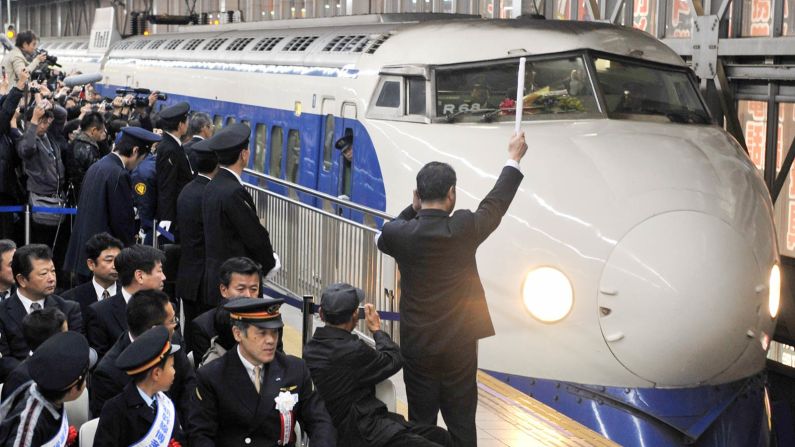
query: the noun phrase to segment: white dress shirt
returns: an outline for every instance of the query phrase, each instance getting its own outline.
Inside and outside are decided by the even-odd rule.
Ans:
[[[240,350],[239,344],[236,349],[241,361],[253,384],[257,381],[256,375],[254,369],[255,365],[249,362],[242,354]],[[262,365],[258,365],[260,366],[260,375],[259,380],[262,381]]]
[[[129,301],[132,296],[124,287],[121,288],[123,299],[124,297],[125,303],[129,303]]]
[[[143,399],[147,406],[152,407],[152,404],[155,399],[154,398],[147,395],[141,388],[136,386],[136,388],[142,399]]]
[[[116,295],[116,282],[106,289],[99,284],[97,283],[96,279],[92,277],[92,283],[94,287],[97,296],[97,300],[100,301],[102,300],[103,292],[107,290],[109,294],[109,297]]]
[[[24,296],[18,288],[16,292],[20,299],[25,309],[27,314],[31,314],[31,305],[32,305],[34,301]],[[39,301],[35,301],[40,304],[42,309],[44,308],[44,304],[45,300],[41,300]]]

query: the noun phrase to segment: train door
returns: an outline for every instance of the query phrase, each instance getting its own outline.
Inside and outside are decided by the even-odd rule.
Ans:
[[[319,158],[321,162],[317,164],[317,187],[319,191],[331,195],[336,196],[338,192],[337,187],[337,177],[335,168],[336,160],[334,146],[336,139],[336,100],[332,97],[323,97],[321,100],[321,122],[319,139],[322,143],[321,153]],[[333,211],[332,204],[325,202],[322,207],[327,211]]]
[[[354,130],[356,121],[358,117],[356,104],[352,102],[346,101],[341,104],[342,128],[338,133],[340,137],[350,136],[353,140],[352,146],[353,160],[347,160],[343,155],[342,151],[336,151],[336,157],[338,161],[338,166],[336,170],[337,176],[337,196],[342,199],[352,201],[354,197],[354,169],[356,161],[356,150],[357,144]],[[336,213],[347,218],[352,218],[350,209],[340,207]]]

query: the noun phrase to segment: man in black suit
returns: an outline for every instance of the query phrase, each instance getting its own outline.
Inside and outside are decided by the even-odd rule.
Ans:
[[[424,166],[417,175],[417,188],[414,192],[414,201],[395,220],[384,225],[378,241],[378,249],[396,259],[401,273],[400,328],[401,352],[405,360],[404,379],[406,384],[410,421],[435,426],[439,409],[457,446],[476,446],[475,412],[477,405],[477,341],[495,334],[477,269],[476,252],[480,244],[496,229],[514,197],[523,178],[518,163],[527,151],[523,131],[511,138],[508,149],[509,158],[495,185],[475,211],[459,210],[452,214],[456,200],[456,178],[454,169],[445,163],[431,162]]]
[[[12,268],[18,287],[12,297],[0,303],[0,370],[2,380],[21,361],[28,357],[31,351],[22,331],[22,322],[25,316],[37,309],[56,307],[66,315],[69,330],[83,333],[83,324],[79,305],[55,295],[56,276],[51,251],[46,245],[32,244],[17,248],[12,260]]]
[[[188,125],[188,134],[190,138],[183,146],[190,162],[191,166],[198,172],[197,165],[196,155],[194,151],[194,145],[199,142],[208,139],[212,137],[214,132],[214,125],[211,118],[207,113],[201,112],[196,112],[191,115]]]
[[[87,171],[78,203],[79,212],[74,225],[66,256],[64,270],[74,272],[87,280],[91,276],[87,266],[84,248],[87,240],[96,233],[106,232],[119,239],[126,247],[134,243],[137,232],[133,202],[133,192],[130,171],[136,167],[148,152],[152,143],[160,140],[160,136],[137,127],[124,127],[120,141],[114,146],[114,151],[92,165]]]
[[[66,317],[57,307],[52,307],[33,311],[22,319],[23,324],[22,331],[26,341],[33,352],[48,339],[58,333],[68,331],[68,325],[66,321]],[[9,396],[18,388],[30,380],[30,376],[28,368],[28,364],[30,357],[20,363],[9,375],[3,384],[0,402],[5,400]]]
[[[261,296],[259,291],[261,283],[261,278],[259,266],[249,258],[241,257],[227,259],[221,266],[219,291],[224,300],[241,297],[256,298]],[[211,346],[211,341],[217,334],[215,328],[215,319],[219,308],[215,307],[201,314],[188,325],[190,345],[194,355],[194,362],[197,367],[201,362],[204,355]]]
[[[163,253],[152,247],[140,245],[133,245],[122,250],[116,257],[114,262],[120,279],[121,288],[115,295],[106,300],[100,301],[89,306],[86,313],[87,337],[91,345],[97,352],[102,357],[127,329],[126,307],[131,297],[140,290],[162,290],[166,278],[163,272],[163,263],[165,259]]]
[[[93,373],[89,398],[89,409],[93,417],[99,416],[105,403],[123,391],[124,387],[133,379],[116,365],[116,361],[121,353],[139,336],[154,326],[163,325],[169,330],[169,336],[173,344],[177,320],[174,309],[166,294],[158,290],[141,290],[133,296],[127,308],[127,317],[130,330],[122,335],[102,359]],[[192,399],[196,386],[196,374],[183,349],[174,354],[174,368],[176,372],[173,385],[167,394],[175,404],[178,418],[187,433],[192,422],[193,409]]]
[[[116,257],[124,247],[121,241],[105,232],[93,235],[86,243],[85,250],[87,257],[87,267],[92,273],[92,280],[77,286],[63,293],[63,298],[80,303],[82,315],[87,327],[87,308],[92,304],[109,298],[117,293],[118,274],[115,267],[114,261]]]
[[[276,266],[276,261],[268,232],[262,225],[257,215],[253,199],[243,186],[241,178],[244,167],[248,164],[250,129],[248,125],[237,123],[228,126],[216,133],[209,141],[210,148],[218,155],[220,168],[217,174],[206,186],[203,204],[203,215],[206,251],[206,263],[207,305],[216,306],[221,300],[219,289],[219,275],[220,265],[228,258],[246,256],[261,266],[264,275]]]
[[[182,137],[187,133],[189,105],[185,101],[164,109],[159,114],[159,126],[164,132],[163,138],[157,148],[156,165],[156,182],[158,189],[156,216],[159,226],[170,232],[179,240],[178,227],[175,222],[177,215],[177,199],[181,190],[193,179],[193,172],[189,161],[181,142]]]
[[[198,172],[197,176],[184,187],[177,200],[177,224],[181,230],[180,240],[181,252],[176,283],[176,298],[181,299],[184,307],[187,327],[200,313],[210,310],[205,304],[204,292],[205,244],[202,211],[202,203],[205,187],[211,180],[217,172],[218,166],[217,156],[209,148],[207,140],[202,140],[194,146],[194,166]]]
[[[17,247],[15,241],[8,239],[2,239],[0,242],[0,302],[4,301],[12,295],[15,285],[16,284],[11,266],[12,259]]]
[[[299,422],[303,431],[308,434],[312,447],[332,447],[336,445],[336,432],[323,402],[313,385],[307,367],[301,359],[278,352],[276,348],[279,328],[283,326],[279,310],[282,301],[268,298],[232,300],[223,307],[231,313],[233,335],[239,345],[198,370],[198,384],[194,397],[197,407],[195,426],[190,442],[193,447],[234,447],[248,445],[294,445],[294,422]]]

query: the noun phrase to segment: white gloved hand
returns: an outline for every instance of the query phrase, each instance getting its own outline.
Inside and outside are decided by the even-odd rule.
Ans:
[[[161,228],[167,232],[170,230],[170,225],[171,227],[172,222],[167,220],[163,220],[158,223],[158,227]]]
[[[281,265],[280,259],[277,253],[275,252],[274,251],[273,255],[275,262],[275,264],[273,268],[266,274],[265,279],[267,281],[272,280],[281,269],[282,263]]]

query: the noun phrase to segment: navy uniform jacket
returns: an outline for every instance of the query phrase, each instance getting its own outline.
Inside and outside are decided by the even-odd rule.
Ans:
[[[125,348],[132,344],[128,332],[124,332],[98,364],[92,375],[91,380],[89,399],[89,409],[92,417],[100,417],[104,405],[114,397],[123,392],[125,386],[132,382],[132,378],[115,365],[116,360]],[[166,393],[174,403],[177,415],[183,429],[187,432],[193,420],[192,416],[194,412],[192,400],[196,384],[196,375],[184,349],[180,349],[174,355],[175,378],[170,390]],[[172,338],[172,343],[181,345],[182,341],[177,332]]]
[[[64,413],[63,407],[58,409],[49,401],[33,397],[26,391],[20,391],[15,400],[12,407],[0,424],[0,447],[11,447],[40,446],[49,441],[57,434],[61,426],[61,419]],[[32,432],[28,440],[22,439],[17,439],[17,432],[20,424],[25,424],[32,427]],[[25,411],[29,403],[30,405],[29,411]]]
[[[349,447],[381,447],[397,434],[406,430],[409,426],[400,415],[389,413],[385,404],[375,397],[375,385],[400,371],[403,364],[398,345],[383,331],[378,331],[373,334],[377,349],[372,348],[352,333],[335,327],[319,327],[304,349],[303,357],[310,370],[313,379],[338,431],[338,445]]]
[[[148,153],[131,174],[134,194],[134,203],[137,209],[141,227],[147,233],[152,230],[157,202],[156,165],[156,154]]]
[[[207,305],[217,306],[221,299],[219,288],[219,273],[221,264],[229,258],[243,256],[251,258],[261,266],[264,274],[276,266],[268,231],[261,224],[252,198],[237,179],[233,173],[221,167],[217,174],[205,187],[203,206],[204,227],[206,254],[206,289]]]
[[[91,347],[95,349],[100,357],[104,356],[120,336],[127,331],[126,302],[122,294],[121,287],[117,287],[117,294],[105,300],[97,302],[88,306],[85,316],[86,318],[86,331],[87,339]]]
[[[202,200],[205,188],[211,180],[207,177],[199,175],[184,187],[177,200],[177,223],[180,230],[180,242],[181,252],[176,283],[176,297],[191,302],[205,302],[202,294],[203,288],[205,261],[205,241],[202,211]]]
[[[0,397],[0,402],[4,401],[19,388],[31,380],[28,367],[27,359],[25,359],[9,374],[2,387],[2,393]]]
[[[0,355],[0,362],[3,378],[16,367],[19,362],[27,358],[30,353],[30,348],[22,333],[22,321],[27,313],[16,292],[11,297],[0,303]],[[67,301],[56,295],[50,295],[44,301],[44,308],[56,307],[63,312],[66,317],[69,330],[83,333],[83,323],[79,305],[71,301]]]
[[[85,244],[94,234],[107,232],[119,239],[127,246],[131,245],[135,242],[136,228],[133,204],[133,195],[131,178],[118,155],[110,153],[91,166],[85,175],[78,205],[78,210],[65,260],[64,270],[78,273],[89,277],[91,273],[86,264]]]
[[[194,135],[189,141],[183,144],[183,147],[188,157],[191,166],[193,167],[197,166],[198,162],[196,158],[196,152],[193,148],[193,145],[205,139],[204,138]]]
[[[140,395],[134,382],[129,382],[124,388],[123,393],[116,395],[103,406],[94,441],[93,447],[109,447],[128,446],[140,440],[151,430],[155,417],[155,413],[152,408],[148,406]],[[185,446],[185,440],[178,423],[176,423],[170,439],[176,439]]]
[[[401,273],[400,328],[401,351],[404,356],[412,359],[439,354],[495,333],[477,268],[476,252],[480,244],[496,229],[514,197],[523,177],[517,168],[505,166],[494,187],[482,201],[475,212],[459,210],[450,215],[442,210],[426,209],[415,213],[410,205],[394,221],[384,224],[382,233],[378,241],[378,249],[396,259]]]
[[[197,367],[201,362],[204,355],[209,349],[211,345],[211,339],[217,335],[215,328],[215,318],[217,311],[217,307],[203,313],[191,321],[188,328],[190,334],[189,338],[191,345],[190,347],[194,355],[194,362]]]
[[[280,415],[275,406],[275,397],[282,391],[288,391],[299,396],[293,411],[304,432],[309,434],[312,447],[336,447],[336,432],[322,400],[314,388],[308,369],[301,359],[277,352],[273,361],[268,364],[267,372],[263,366],[263,383],[259,395],[240,359],[236,346],[221,357],[200,368],[198,372],[198,386],[194,397],[198,408],[194,433],[191,437],[191,447],[236,447],[248,445],[261,446],[276,446],[280,428]]]
[[[156,171],[158,189],[156,218],[160,221],[172,221],[171,233],[178,235],[175,222],[177,217],[177,199],[181,190],[193,179],[193,173],[186,154],[181,144],[170,135],[164,132],[162,140],[157,146]]]

